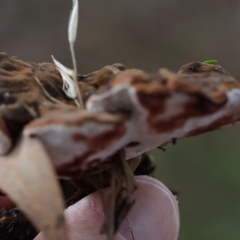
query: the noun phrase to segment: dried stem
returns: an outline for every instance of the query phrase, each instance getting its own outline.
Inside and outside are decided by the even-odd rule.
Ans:
[[[41,88],[43,92],[46,96],[50,100],[55,103],[61,104],[65,104],[64,103],[55,98],[50,95],[44,87],[43,85],[37,77],[34,77],[36,81],[39,85]]]
[[[74,43],[72,42],[70,42],[70,48],[71,54],[73,65],[73,79],[76,91],[77,97],[77,101],[75,101],[76,105],[81,108],[84,108],[84,103],[83,105],[82,97],[81,93],[80,88],[78,85],[77,76],[77,65],[75,56],[74,47]]]

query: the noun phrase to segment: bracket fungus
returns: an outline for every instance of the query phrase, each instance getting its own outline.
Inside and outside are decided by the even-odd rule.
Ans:
[[[175,143],[177,139],[189,137],[236,124],[240,121],[240,84],[223,68],[214,60],[189,63],[181,67],[177,74],[163,68],[152,74],[136,69],[128,69],[120,63],[113,64],[86,75],[78,75],[74,49],[77,34],[78,14],[78,0],[73,0],[73,8],[71,12],[68,29],[68,39],[74,69],[67,68],[53,57],[54,64],[26,62],[5,53],[0,53],[0,240],[32,239],[41,231],[48,240],[74,239],[68,233],[70,221],[64,222],[64,208],[69,207],[65,212],[71,212],[74,206],[93,194],[100,189],[101,199],[107,209],[106,217],[99,220],[99,211],[93,215],[92,230],[99,236],[100,232],[105,234],[108,240],[112,240],[132,207],[133,211],[128,216],[134,215],[139,202],[138,196],[141,189],[160,189],[161,199],[169,206],[168,210],[160,202],[156,204],[162,216],[166,216],[167,221],[162,224],[161,239],[168,240],[177,240],[179,228],[179,214],[176,199],[165,186],[152,178],[134,177],[134,175],[152,175],[154,168],[152,161],[145,152],[157,147],[162,148],[169,142]],[[134,234],[140,239],[147,239],[145,233],[153,228],[149,227],[144,233],[138,228],[126,239],[134,239]],[[110,193],[103,194],[107,186]],[[129,228],[124,221],[123,228]],[[155,203],[151,211],[155,213]],[[156,192],[152,190],[149,194]],[[84,227],[80,226],[84,232]]]
[[[165,69],[161,69],[155,73],[150,74],[134,69],[127,69],[121,64],[114,64],[87,75],[77,75],[79,89],[81,89],[85,109],[79,108],[72,99],[67,96],[62,88],[63,80],[61,75],[54,64],[48,63],[28,63],[5,53],[0,53],[0,181],[1,195],[7,195],[22,212],[21,219],[29,219],[36,229],[43,232],[49,239],[67,239],[63,217],[64,203],[64,194],[67,207],[96,190],[110,186],[111,192],[106,201],[114,202],[114,208],[110,208],[109,215],[102,228],[102,232],[106,234],[111,240],[134,202],[131,195],[137,187],[132,174],[138,169],[138,174],[144,173],[144,169],[140,171],[137,167],[141,163],[140,156],[145,152],[154,148],[163,146],[167,143],[177,139],[196,135],[238,123],[240,118],[240,85],[229,73],[220,66],[197,62],[191,63],[183,66],[178,73],[173,73]],[[6,232],[6,239],[11,239],[11,231]],[[5,209],[4,221],[7,221],[9,214]],[[15,214],[14,224],[18,223],[19,215]],[[3,222],[3,210],[0,221]],[[154,167],[149,167],[150,173]]]

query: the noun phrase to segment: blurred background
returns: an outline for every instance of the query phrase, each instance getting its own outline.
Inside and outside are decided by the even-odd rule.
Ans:
[[[216,58],[236,79],[240,79],[240,2],[236,0],[204,0],[198,1],[180,0],[86,0],[80,1],[79,24],[76,51],[79,72],[84,74],[97,70],[105,65],[120,62],[130,68],[139,68],[149,72],[155,71],[161,67],[165,67],[177,72],[181,65],[193,61],[202,61]],[[169,145],[164,153],[159,150],[153,150],[157,165],[156,176],[170,188],[177,191],[181,217],[181,227],[179,240],[231,240],[240,239],[240,175],[240,127],[235,127],[230,128],[183,140],[179,140],[176,145]],[[69,0],[30,0],[12,0],[10,1],[0,1],[0,50],[19,57],[24,60],[38,62],[51,61],[51,53],[61,62],[70,67],[71,61],[67,39],[67,29],[69,14],[73,2]]]

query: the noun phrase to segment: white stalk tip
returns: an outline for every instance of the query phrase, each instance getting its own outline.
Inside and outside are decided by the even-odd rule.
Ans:
[[[70,15],[68,30],[68,38],[69,42],[73,44],[75,42],[77,33],[78,19],[78,0],[73,0],[73,8]]]

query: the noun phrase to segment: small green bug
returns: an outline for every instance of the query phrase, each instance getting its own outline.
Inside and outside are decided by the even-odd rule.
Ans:
[[[202,64],[215,65],[219,64],[218,63],[218,61],[216,60],[209,60],[202,62]]]

